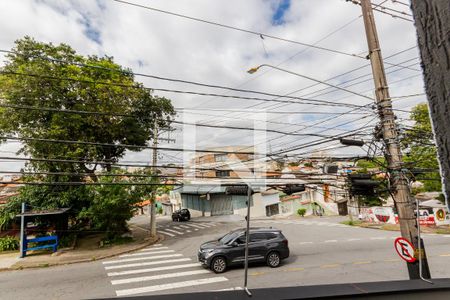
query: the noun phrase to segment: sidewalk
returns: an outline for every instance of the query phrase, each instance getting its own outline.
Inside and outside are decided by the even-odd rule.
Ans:
[[[129,243],[110,246],[102,248],[94,247],[90,244],[82,241],[82,245],[78,246],[74,249],[62,249],[55,253],[51,253],[48,251],[40,251],[28,254],[25,258],[19,258],[19,252],[11,252],[3,254],[0,254],[0,271],[13,270],[28,268],[47,267],[51,266],[84,262],[93,261],[106,258],[133,251],[146,247],[163,239],[162,236],[155,238],[147,238],[148,232],[136,227],[131,226],[131,230],[133,235],[134,241]]]

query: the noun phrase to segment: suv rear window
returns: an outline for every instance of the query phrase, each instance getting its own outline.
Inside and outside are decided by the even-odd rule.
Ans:
[[[250,242],[255,242],[267,240],[273,239],[277,237],[277,234],[273,232],[262,232],[258,233],[251,233],[250,236]]]

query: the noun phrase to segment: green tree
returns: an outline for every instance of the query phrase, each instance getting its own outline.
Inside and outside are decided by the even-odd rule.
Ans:
[[[60,182],[83,182],[87,180],[86,173],[94,183],[100,179],[95,174],[100,170],[111,171],[111,165],[102,162],[114,163],[124,156],[126,150],[139,151],[152,139],[153,129],[155,125],[162,129],[169,127],[174,114],[174,109],[169,99],[155,96],[140,83],[136,82],[132,72],[115,63],[112,57],[84,56],[78,54],[69,46],[65,44],[56,45],[38,42],[28,36],[17,41],[11,53],[7,55],[5,65],[1,68],[0,83],[0,131],[2,135],[15,136],[21,138],[21,147],[19,153],[34,158],[75,160],[79,163],[70,163],[47,161],[31,161],[26,164],[26,171],[64,172],[70,174],[33,176],[29,181]],[[96,203],[89,188],[79,186],[52,185],[22,187],[19,198],[10,205],[1,218],[5,220],[6,211],[12,212],[20,199],[24,199],[40,208],[70,206],[72,216],[76,217],[84,209]],[[42,140],[44,139],[129,145],[133,146],[115,146],[93,145],[63,142],[57,143]],[[107,195],[106,189],[116,190],[113,186],[105,186],[105,190],[99,194]],[[78,111],[87,111],[92,113],[84,114]]]
[[[428,107],[427,103],[422,103],[415,106],[412,110],[410,117],[415,123],[412,127],[406,129],[403,134],[401,142],[404,154],[404,162],[412,169],[423,169],[427,173],[418,174],[414,177],[420,181],[423,179],[424,187],[423,191],[441,191],[441,184],[439,172],[439,167],[437,159],[437,151],[433,139],[433,135],[431,123],[429,116]]]

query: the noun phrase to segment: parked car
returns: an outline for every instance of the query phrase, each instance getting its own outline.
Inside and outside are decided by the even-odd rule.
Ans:
[[[245,260],[245,229],[239,229],[230,232],[224,236],[217,240],[204,243],[200,246],[198,253],[198,259],[205,267],[209,268],[216,273],[224,273],[228,267],[234,265],[242,265]],[[280,230],[271,228],[251,228],[249,236],[249,262],[264,262],[270,267],[274,268],[280,266],[281,260],[289,257],[288,241]]]
[[[191,217],[190,212],[188,209],[179,209],[181,210],[177,210],[172,213],[172,220],[175,221],[189,221]]]

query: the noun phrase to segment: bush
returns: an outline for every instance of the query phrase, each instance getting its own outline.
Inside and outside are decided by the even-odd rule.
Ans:
[[[161,207],[160,207],[157,209],[157,213],[160,214],[164,213],[163,212],[163,208]]]
[[[297,214],[303,217],[304,217],[306,213],[306,209],[304,208],[300,208],[297,210]]]
[[[0,238],[0,251],[9,251],[18,250],[19,248],[19,241],[17,238],[13,237],[7,236],[8,237]]]

